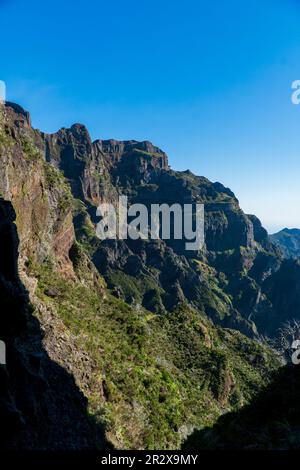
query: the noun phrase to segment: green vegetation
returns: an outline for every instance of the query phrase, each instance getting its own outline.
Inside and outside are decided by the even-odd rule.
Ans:
[[[143,297],[149,292],[151,292],[154,310],[156,310],[159,314],[160,298],[160,294],[164,293],[158,286],[156,282],[152,279],[150,277],[141,275],[139,279],[138,279],[123,272],[118,270],[111,272],[107,275],[107,281],[109,286],[117,286],[120,290],[125,299],[133,298],[136,303],[143,303]]]
[[[12,142],[10,138],[6,133],[3,127],[0,124],[0,149],[9,149],[12,144]]]
[[[230,449],[261,450],[299,450],[300,441],[299,422],[300,417],[299,408],[299,395],[300,379],[299,368],[292,365],[280,368],[274,376],[273,381],[260,391],[250,404],[232,413],[220,417],[214,426],[205,428],[192,434],[184,445],[185,449],[201,449],[226,450]]]
[[[12,147],[13,143],[13,141],[9,134],[7,133],[5,128],[4,111],[3,105],[0,102],[0,150],[8,150]]]
[[[133,151],[133,153],[140,154],[143,156],[154,157],[158,158],[162,156],[162,154],[161,153],[153,152],[148,152],[141,149],[134,148]]]
[[[44,168],[45,180],[47,187],[53,198],[53,196],[57,197],[58,201],[57,207],[60,213],[63,214],[69,209],[71,209],[73,204],[73,196],[71,192],[70,187],[66,179],[61,172],[49,163],[43,161]]]
[[[28,161],[34,162],[38,159],[42,159],[42,154],[41,152],[34,143],[32,139],[27,135],[29,134],[23,134],[21,137],[21,141],[22,149],[24,153],[24,155]]]
[[[44,304],[54,310],[72,334],[76,336],[79,348],[86,351],[94,364],[94,372],[90,377],[89,407],[92,415],[105,424],[109,439],[119,448],[176,449],[193,428],[212,425],[224,409],[234,409],[247,401],[268,379],[272,366],[270,353],[256,343],[246,339],[240,333],[215,328],[202,314],[184,304],[171,314],[163,316],[157,316],[142,308],[131,307],[107,293],[101,294],[88,283],[71,281],[58,274],[51,262],[36,266],[30,266],[31,272],[38,280],[37,294]],[[80,275],[81,263],[76,261],[76,272]],[[259,359],[262,365],[255,366]],[[80,259],[80,246],[77,255]],[[81,279],[86,275],[82,272]]]
[[[4,164],[1,168],[2,182],[1,189],[11,201],[17,215],[16,224],[20,241],[20,272],[44,335],[43,347],[51,359],[73,376],[78,387],[88,400],[88,411],[93,420],[104,425],[108,439],[118,449],[178,449],[189,435],[206,427],[210,430],[227,411],[237,413],[248,404],[271,382],[278,365],[271,350],[243,336],[237,329],[250,335],[257,328],[261,335],[267,323],[276,326],[293,311],[297,311],[299,303],[299,264],[291,262],[283,263],[261,233],[256,241],[253,232],[253,223],[240,209],[232,192],[219,183],[212,183],[189,172],[148,172],[144,161],[155,155],[136,150],[143,164],[137,173],[137,185],[131,166],[116,164],[113,157],[107,164],[81,133],[62,129],[58,140],[23,126],[15,126],[15,116],[10,126],[0,128],[0,146]],[[118,192],[128,195],[130,202],[184,202],[204,202],[208,205],[205,222],[208,235],[206,249],[199,253],[184,253],[178,240],[169,246],[160,240],[139,241],[133,246],[130,240],[100,241],[96,236],[94,218],[98,201],[117,201]],[[69,167],[70,145],[74,161],[80,160],[80,169],[74,163],[73,188],[82,189],[85,196],[83,201],[73,198],[69,183],[56,167],[44,161],[41,149],[47,148],[49,158],[62,168]],[[59,420],[66,410],[64,403],[57,414]],[[231,325],[236,331],[214,325],[213,321],[220,325]],[[29,344],[35,335],[28,331]],[[30,387],[25,384],[26,394],[31,395]],[[103,174],[95,170],[103,167]],[[139,164],[139,158],[134,158],[134,163]]]

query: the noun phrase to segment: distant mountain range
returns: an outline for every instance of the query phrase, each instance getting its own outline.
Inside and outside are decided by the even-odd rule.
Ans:
[[[281,248],[286,258],[292,258],[296,259],[300,258],[300,229],[290,229],[286,228],[281,231],[277,233],[270,236],[271,241]]]

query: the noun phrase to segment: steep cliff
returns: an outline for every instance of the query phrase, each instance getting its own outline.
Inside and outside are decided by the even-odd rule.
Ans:
[[[11,284],[17,293],[9,296],[12,326],[20,331],[0,331],[3,338],[15,348],[10,356],[15,361],[17,345],[22,344],[22,360],[27,364],[32,350],[40,356],[19,379],[18,387],[23,387],[23,397],[31,397],[33,412],[17,402],[14,388],[10,393],[16,403],[16,412],[24,424],[22,432],[14,442],[24,448],[88,448],[105,445],[102,428],[107,439],[118,448],[177,448],[193,429],[213,424],[220,415],[229,410],[237,410],[251,399],[271,377],[278,364],[272,351],[242,334],[254,337],[265,328],[264,313],[272,309],[280,319],[280,307],[273,294],[273,280],[283,267],[281,258],[257,218],[243,214],[233,193],[222,185],[190,173],[170,170],[166,154],[148,142],[92,141],[85,127],[78,124],[51,135],[32,129],[29,115],[19,106],[8,103],[2,111],[0,134],[0,195],[13,216],[1,212],[1,218],[15,236],[14,251],[0,265],[4,278],[9,271],[13,277]],[[109,240],[102,242],[95,236],[96,208],[100,202],[115,202],[119,194],[127,194],[129,202],[158,203],[181,203],[204,202],[206,207],[206,249],[200,252],[186,252],[183,240]],[[46,415],[50,433],[41,433],[40,424]],[[7,380],[13,382],[15,366],[10,367]],[[4,235],[4,245],[8,247],[13,245]],[[38,383],[25,377],[30,371]],[[41,397],[39,387],[40,379],[43,383]]]
[[[167,154],[148,142],[124,141],[92,141],[86,128],[77,124],[68,129],[63,129],[52,135],[41,134],[37,140],[43,140],[45,158],[62,171],[70,183],[74,197],[79,199],[85,204],[79,206],[74,220],[77,238],[82,245],[116,296],[131,304],[139,304],[156,314],[172,310],[183,302],[188,302],[217,323],[227,327],[235,328],[252,337],[271,329],[263,325],[263,312],[275,309],[264,287],[266,280],[274,275],[281,265],[281,252],[270,240],[266,231],[255,216],[244,214],[231,190],[218,183],[213,183],[203,177],[193,175],[190,171],[177,172],[169,168]],[[203,203],[205,207],[205,250],[200,252],[186,251],[184,240],[150,241],[110,240],[100,243],[95,236],[96,208],[100,202],[117,203],[117,195],[127,195],[129,204],[142,203],[150,209],[151,204],[182,204]],[[277,309],[275,315],[280,318],[282,312]],[[272,328],[272,335],[276,334],[276,328]],[[252,320],[259,317],[257,324]],[[296,310],[290,314],[297,316]]]
[[[79,449],[84,450],[104,447],[105,437],[101,427],[94,424],[88,416],[87,399],[76,384],[72,375],[54,359],[55,355],[44,346],[45,333],[37,316],[33,314],[33,306],[30,301],[28,294],[19,277],[18,270],[18,254],[19,242],[15,223],[15,213],[11,203],[0,200],[0,239],[2,250],[0,261],[0,291],[1,337],[6,346],[7,365],[0,367],[0,409],[1,431],[0,448],[14,450],[66,450]],[[58,339],[53,333],[52,348],[60,348]],[[57,323],[53,322],[50,327],[55,330]],[[73,362],[71,353],[67,361]]]
[[[68,251],[74,243],[70,192],[67,185],[57,171],[44,162],[42,155],[33,143],[34,132],[31,128],[28,114],[14,104],[3,110],[0,133],[0,175],[0,239],[1,245],[0,268],[0,284],[1,338],[7,346],[7,365],[0,368],[1,378],[0,407],[2,437],[0,447],[6,449],[70,449],[91,449],[103,447],[105,440],[102,428],[95,425],[88,415],[88,401],[73,378],[74,371],[80,369],[80,361],[84,361],[83,353],[71,338],[59,318],[53,319],[53,313],[35,297],[37,278],[30,276],[30,265],[40,265],[48,259],[55,259],[56,269],[64,276],[75,279],[75,275]]]

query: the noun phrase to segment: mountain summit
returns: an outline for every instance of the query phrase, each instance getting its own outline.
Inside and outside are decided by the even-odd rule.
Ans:
[[[283,252],[284,256],[287,258],[291,258],[300,259],[300,229],[290,229],[286,228],[281,231],[277,233],[270,236],[271,241],[277,245]]]
[[[177,449],[193,430],[212,425],[227,411],[237,410],[250,401],[271,379],[279,364],[273,351],[259,341],[262,335],[275,339],[283,322],[299,318],[300,296],[300,264],[295,260],[284,260],[280,249],[273,243],[257,218],[243,212],[237,199],[229,188],[187,171],[179,172],[169,168],[167,154],[149,142],[105,140],[92,141],[86,128],[80,124],[48,134],[32,128],[29,114],[17,105],[7,103],[1,110],[0,135],[0,240],[7,256],[0,258],[0,297],[4,321],[0,331],[9,348],[7,370],[0,369],[4,386],[0,389],[0,415],[8,430],[0,445],[6,448],[64,449],[104,447],[107,441],[116,448]],[[157,204],[182,204],[201,203],[205,205],[205,250],[190,252],[185,250],[184,240],[100,240],[96,237],[97,207],[102,202],[115,204],[120,195],[126,195],[130,203]],[[59,422],[61,434],[54,434]]]

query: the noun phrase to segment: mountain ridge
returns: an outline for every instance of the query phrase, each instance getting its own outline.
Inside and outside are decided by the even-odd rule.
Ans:
[[[88,404],[88,413],[106,433],[99,436],[99,447],[103,446],[106,438],[116,448],[176,449],[194,429],[212,425],[222,413],[238,409],[251,400],[272,377],[279,364],[274,352],[259,341],[262,334],[274,336],[282,321],[291,318],[291,308],[297,310],[299,299],[297,287],[299,266],[296,262],[285,262],[256,217],[244,214],[230,189],[188,172],[177,172],[169,167],[166,155],[152,144],[129,141],[124,146],[114,140],[92,143],[86,127],[74,126],[50,135],[32,128],[29,114],[16,105],[5,104],[0,124],[0,196],[11,204],[16,214],[16,229],[20,240],[18,270],[31,304],[30,316],[37,320],[43,333],[43,346],[51,360],[69,373]],[[201,202],[206,205],[206,227],[207,243],[204,251],[191,254],[184,249],[184,240],[112,240],[100,241],[95,234],[96,208],[100,202],[115,202],[120,194],[127,194],[130,203]],[[32,420],[31,411],[25,411],[14,396],[18,412],[25,422]],[[69,443],[82,449],[81,431],[71,437]],[[49,420],[47,406],[37,412],[38,420]],[[89,417],[80,416],[82,426],[90,426]],[[287,271],[290,276],[289,285],[282,285]],[[9,341],[15,343],[19,339],[12,331]],[[55,440],[43,444],[51,449],[55,448]],[[30,320],[22,329],[30,335]],[[26,385],[26,396],[36,396]],[[60,410],[62,421],[66,411],[64,403]],[[30,439],[25,430],[24,448]],[[12,369],[8,383],[15,380]],[[278,292],[282,294],[283,302],[279,303]],[[287,309],[283,304],[288,297]]]
[[[291,258],[300,259],[300,229],[295,228],[293,229],[284,228],[284,229],[270,236],[271,241],[277,245],[281,249],[283,253],[286,258]]]

